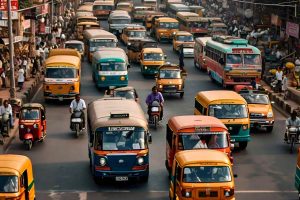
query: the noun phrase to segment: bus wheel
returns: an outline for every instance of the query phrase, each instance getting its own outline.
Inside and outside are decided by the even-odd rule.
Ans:
[[[239,149],[242,150],[246,149],[248,142],[239,142]]]

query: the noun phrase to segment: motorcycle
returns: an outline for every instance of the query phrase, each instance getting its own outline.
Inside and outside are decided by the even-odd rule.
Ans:
[[[8,113],[3,113],[0,117],[0,131],[3,137],[5,137],[9,136],[10,128],[10,118]]]
[[[160,103],[157,101],[153,101],[150,108],[149,119],[149,124],[155,125],[154,126],[156,129],[159,121],[160,121],[161,109]]]
[[[287,127],[286,130],[287,139],[286,143],[289,144],[290,144],[290,153],[293,153],[295,144],[299,144],[299,133],[298,135],[299,131],[298,132],[299,128],[300,127],[291,126],[292,127]]]
[[[75,132],[76,137],[79,137],[80,132],[82,132],[84,126],[83,122],[84,124],[83,117],[84,113],[81,111],[74,111],[71,116],[71,125],[70,127],[72,131],[76,131]]]

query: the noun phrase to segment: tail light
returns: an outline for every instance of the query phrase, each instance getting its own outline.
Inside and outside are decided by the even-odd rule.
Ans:
[[[181,192],[183,197],[188,198],[192,197],[192,190],[190,189],[183,189]]]

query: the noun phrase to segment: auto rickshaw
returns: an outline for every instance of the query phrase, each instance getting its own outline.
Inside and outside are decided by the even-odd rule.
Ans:
[[[105,97],[118,97],[126,99],[135,100],[136,102],[140,102],[139,101],[138,95],[135,88],[131,86],[127,86],[125,87],[116,88],[114,87],[110,87],[108,91],[107,89],[105,92]]]
[[[46,136],[46,123],[45,110],[44,106],[38,103],[28,103],[23,105],[20,112],[19,127],[19,139],[24,142],[24,144],[27,150],[31,149],[34,142],[36,141],[43,142]]]
[[[179,93],[181,98],[184,96],[184,82],[187,75],[186,71],[185,70],[181,70],[179,66],[175,64],[167,63],[166,63],[159,68],[158,73],[156,77],[156,84],[158,88],[158,89],[161,93],[174,94]]]
[[[127,53],[129,61],[132,62],[139,62],[140,58],[140,55],[143,48],[147,48],[151,47],[155,48],[159,46],[158,45],[156,41],[152,39],[148,38],[146,38],[144,39],[136,40],[129,44],[128,45],[127,47],[128,51]]]
[[[0,199],[18,199],[35,200],[35,187],[33,175],[32,165],[30,160],[28,157],[21,155],[4,154],[0,156],[0,161],[1,165],[0,170]]]

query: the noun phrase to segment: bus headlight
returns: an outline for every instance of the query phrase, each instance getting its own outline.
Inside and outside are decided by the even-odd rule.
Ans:
[[[102,157],[101,157],[99,161],[99,163],[101,166],[105,166],[106,164],[106,159]]]
[[[192,197],[192,191],[188,189],[183,189],[182,192],[182,196],[188,198]]]
[[[273,116],[273,112],[271,111],[269,111],[267,115],[267,118],[272,118]]]
[[[121,76],[120,79],[122,81],[126,80],[125,79],[125,76]]]
[[[101,76],[101,81],[105,81],[105,77],[103,76]]]
[[[35,124],[34,123],[33,128],[38,128],[38,126],[39,125]]]
[[[144,68],[146,71],[148,67],[146,66],[144,66]]]
[[[245,130],[249,129],[248,128],[248,125],[246,124],[247,125],[242,125],[242,129]]]
[[[22,130],[24,127],[24,125],[21,124],[20,127]]]
[[[163,85],[159,84],[158,86],[161,90],[163,87]]]
[[[179,91],[182,87],[182,85],[180,83],[178,86]]]
[[[138,157],[137,159],[137,163],[140,165],[142,165],[144,162],[144,158],[142,157]]]

